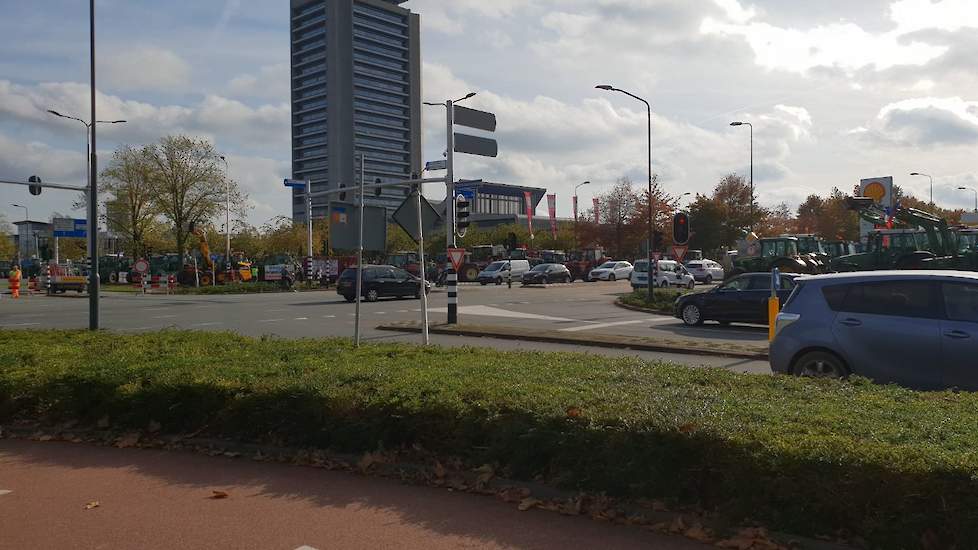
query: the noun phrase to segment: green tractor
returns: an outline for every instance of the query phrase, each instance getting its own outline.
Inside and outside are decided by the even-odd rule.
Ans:
[[[856,253],[856,248],[853,243],[845,240],[834,240],[824,242],[825,249],[830,259],[834,259],[843,256],[851,255]]]
[[[796,273],[813,274],[823,272],[824,265],[819,262],[815,262],[811,257],[800,254],[798,247],[798,238],[791,236],[764,238],[747,242],[744,253],[738,255],[734,262],[734,267],[728,274],[728,278],[748,272],[769,272],[776,268],[780,271],[786,273]]]
[[[864,252],[839,256],[832,259],[830,264],[833,271],[844,272],[895,269],[909,269],[920,264],[926,260],[935,256],[927,250],[927,239],[924,231],[915,229],[878,229],[870,232]]]

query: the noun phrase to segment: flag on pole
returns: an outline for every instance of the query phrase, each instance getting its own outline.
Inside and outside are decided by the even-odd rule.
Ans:
[[[599,200],[598,196],[593,198],[594,218],[595,224],[600,224],[599,209]]]
[[[572,197],[573,203],[573,204],[574,221],[577,222],[578,218],[578,198],[576,194]]]
[[[524,196],[526,208],[526,214],[528,221],[528,227],[530,238],[533,239],[533,230],[532,221],[534,209],[532,194],[530,191],[524,191]]]
[[[556,194],[548,194],[547,196],[550,224],[552,236],[555,241],[557,237],[556,207]]]

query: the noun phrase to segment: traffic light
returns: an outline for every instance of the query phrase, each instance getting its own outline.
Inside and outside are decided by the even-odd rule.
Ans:
[[[345,201],[347,196],[346,192],[341,192],[339,195],[339,200],[341,201]],[[341,190],[342,189],[346,188],[346,185],[341,183],[339,186]]]
[[[660,251],[663,249],[663,245],[664,237],[663,233],[659,231],[655,231],[653,235],[653,251]]]
[[[455,207],[455,219],[456,235],[459,237],[464,237],[468,227],[470,224],[470,202],[464,194],[459,194],[456,196]]]
[[[517,249],[517,235],[513,232],[508,233],[507,246],[507,250],[511,251]]]
[[[684,212],[679,212],[675,214],[673,222],[673,240],[674,244],[682,246],[688,243],[690,235],[690,227],[688,214]]]
[[[29,185],[29,191],[31,195],[40,195],[42,191],[42,185]],[[34,175],[28,179],[28,183],[34,183],[39,184],[43,182],[38,176]]]
[[[374,193],[377,198],[381,197],[382,193],[382,188],[380,187],[376,187]],[[375,179],[375,184],[381,185],[382,181],[379,177]]]

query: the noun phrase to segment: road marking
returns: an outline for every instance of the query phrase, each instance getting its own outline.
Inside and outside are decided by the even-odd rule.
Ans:
[[[260,320],[256,322],[262,323],[279,322],[285,320],[283,319],[268,319],[264,320]]]
[[[280,312],[287,311],[287,309],[268,309],[270,310],[266,310],[266,312]]]
[[[375,314],[380,315],[385,315],[388,313],[381,311],[379,312],[375,312]]]
[[[156,316],[152,317],[154,319],[161,319],[174,318],[178,316],[176,315],[164,315],[160,316]]]
[[[521,312],[517,312],[494,308],[487,306],[478,305],[474,306],[463,306],[458,308],[458,314],[464,315],[488,316],[510,318],[539,320],[583,322],[578,320],[558,317],[554,317]],[[435,313],[447,313],[447,308],[430,308],[428,312]]]
[[[13,492],[12,490],[0,489],[0,496],[4,496],[5,495],[10,494]]]
[[[592,330],[617,326],[645,323],[661,323],[673,321],[673,318],[651,318],[649,319],[639,319],[626,321],[610,322],[587,325],[560,329],[563,332],[576,332],[588,330]]]
[[[407,313],[410,311],[406,310],[399,310],[396,312],[401,314],[405,313]],[[418,311],[420,311],[419,309]]]
[[[336,318],[336,316],[334,315],[324,315],[323,318],[330,318],[328,319]]]
[[[300,317],[293,319],[296,321],[304,321],[309,319],[306,317]]]
[[[190,327],[200,327],[211,326],[220,325],[223,323],[219,322],[209,322],[207,323],[199,323],[190,325]]]
[[[41,323],[18,323],[14,324],[6,324],[0,325],[0,327],[8,327],[29,326],[38,325]]]
[[[295,549],[296,550],[319,550],[315,548],[307,545],[303,545]]]

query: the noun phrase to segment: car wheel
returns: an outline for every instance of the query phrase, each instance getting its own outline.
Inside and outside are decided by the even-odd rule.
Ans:
[[[563,280],[564,284],[568,284],[574,281],[573,280],[572,276],[568,275],[566,275]]]
[[[696,281],[692,280],[687,283],[687,289],[692,290],[695,288],[695,282]]]
[[[663,280],[660,284],[659,286],[662,288],[669,288],[670,285],[668,280]]]
[[[689,304],[683,307],[681,314],[683,322],[688,326],[698,326],[703,324],[704,320],[700,308],[694,304]]]
[[[543,284],[546,285],[550,284],[551,282],[549,276],[545,276],[543,279]]]
[[[799,376],[817,378],[844,378],[849,375],[849,371],[839,357],[829,352],[820,351],[808,352],[795,362],[792,370],[793,374]]]
[[[379,292],[375,289],[369,289],[365,294],[366,301],[371,302],[376,302],[379,298]]]
[[[355,301],[355,297],[351,295],[344,295],[344,298],[346,301],[351,303]]]
[[[610,282],[614,282],[616,279],[615,275],[614,274],[610,274],[608,279]]]
[[[487,281],[481,280],[479,281],[480,285],[485,286],[487,285]]]
[[[707,283],[708,285],[713,283],[713,279],[712,275],[707,275],[705,281],[706,285]]]
[[[497,278],[495,281],[495,283],[497,286],[502,284],[502,278]]]

